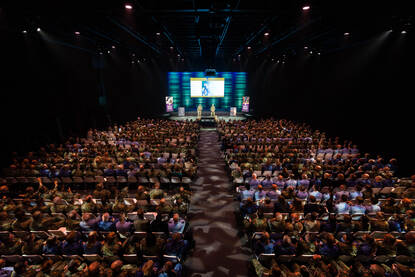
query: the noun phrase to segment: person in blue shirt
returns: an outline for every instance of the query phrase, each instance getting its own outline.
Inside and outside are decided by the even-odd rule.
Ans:
[[[179,215],[180,214],[175,213],[172,218],[168,221],[168,229],[170,233],[183,233],[186,224],[185,220],[180,218]]]
[[[182,258],[185,253],[186,249],[187,251],[188,242],[182,238],[182,234],[178,233],[173,233],[169,239],[167,241],[165,247],[165,251],[166,255],[172,256],[176,256]]]
[[[171,261],[167,261],[162,268],[158,276],[159,277],[170,277],[175,276],[173,277],[178,277],[182,276],[182,266],[180,263],[176,263],[176,265],[174,265]]]
[[[242,217],[248,216],[252,214],[257,212],[258,211],[258,207],[253,201],[251,198],[248,198],[245,202],[240,208]]]
[[[254,197],[254,195],[255,191],[250,189],[250,185],[249,184],[245,184],[245,189],[241,191],[240,195],[241,201],[243,201],[249,198],[253,199]]]
[[[62,253],[64,255],[82,255],[83,253],[83,247],[78,234],[76,231],[71,231],[66,237],[64,241],[61,243]]]
[[[356,205],[353,205],[350,210],[351,212],[351,214],[364,214],[366,213],[366,209],[364,205],[363,206],[364,199],[361,197],[357,197],[356,200]]]
[[[335,259],[339,256],[340,250],[339,252],[339,248],[336,244],[335,238],[334,238],[333,234],[329,233],[326,238],[325,242],[321,242],[318,252],[319,254],[324,256],[328,259],[333,260],[331,259]]]
[[[361,193],[362,187],[360,185],[356,185],[353,189],[351,193],[350,191],[350,195],[349,195],[351,200],[355,200],[358,197],[363,197],[362,191]]]
[[[44,246],[43,247],[43,254],[59,255],[61,254],[61,250],[57,237],[53,236],[48,238]]]
[[[255,202],[256,201],[260,201],[264,199],[265,199],[266,195],[266,193],[263,189],[262,185],[258,185],[258,187],[254,195]]]
[[[271,176],[266,176],[266,180],[265,178],[262,182],[262,186],[266,189],[272,188],[271,187],[273,183],[271,180]]]
[[[51,172],[48,167],[47,164],[46,165],[45,163],[40,171],[40,176],[43,177],[51,177]]]
[[[283,189],[285,188],[285,183],[283,175],[279,175],[277,179],[275,181],[274,179],[274,183],[278,186],[277,187],[282,190]]]
[[[113,165],[111,164],[110,164],[109,163],[108,168],[104,169],[104,176],[114,176],[115,172],[113,169]]]
[[[321,201],[323,197],[323,194],[314,187],[316,186],[313,186],[309,192],[309,197],[314,196],[317,201]]]
[[[257,187],[260,183],[260,182],[257,178],[257,176],[254,172],[254,174],[252,174],[252,179],[250,180],[250,184],[249,182],[251,188],[256,189]]]
[[[110,231],[115,231],[115,223],[113,218],[110,218],[110,217],[109,213],[104,213],[102,216],[101,220],[98,224],[98,229],[101,231],[109,232]]]
[[[281,191],[278,188],[276,184],[272,184],[272,188],[271,190],[267,192],[267,197],[272,200],[277,200],[280,195],[281,195]]]
[[[341,197],[341,202],[335,205],[336,211],[339,214],[349,214],[350,212],[350,207],[348,203],[347,204],[348,198],[344,193]]]

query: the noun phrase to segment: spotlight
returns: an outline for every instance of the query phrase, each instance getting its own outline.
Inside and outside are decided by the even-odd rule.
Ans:
[[[306,5],[307,6],[303,6],[302,9],[304,11],[311,9],[310,8],[310,6]]]
[[[241,57],[240,53],[238,56],[239,57]]]
[[[308,46],[305,46],[304,49],[307,50],[308,48]]]
[[[117,48],[113,45],[112,48],[113,49]]]
[[[132,61],[130,62],[133,64],[136,62]]]
[[[75,31],[74,34],[76,35],[80,35],[80,32],[79,31]]]
[[[107,53],[110,54],[111,53],[108,49]]]
[[[170,50],[173,50],[175,48],[172,46],[171,45]]]
[[[158,32],[155,34],[158,36],[160,36],[160,33]]]
[[[344,35],[345,36],[349,36],[351,34],[349,32],[345,32]]]
[[[27,34],[27,31],[25,30],[22,31],[23,34]]]
[[[249,50],[251,50],[251,47],[249,46],[246,48]]]
[[[310,54],[313,54],[313,51],[310,51]]]
[[[407,33],[406,30],[404,30],[400,33],[402,34],[406,34]]]
[[[269,36],[269,33],[267,31],[265,34],[264,32],[264,36]]]
[[[133,8],[133,6],[129,4],[125,4],[125,9],[130,10],[134,9]]]
[[[100,55],[103,55],[103,52],[99,52]]]
[[[177,54],[177,57],[180,57],[180,54]]]
[[[317,55],[321,55],[320,51],[319,53],[318,51]]]
[[[40,32],[41,30],[42,29],[38,27],[37,30],[37,32]]]

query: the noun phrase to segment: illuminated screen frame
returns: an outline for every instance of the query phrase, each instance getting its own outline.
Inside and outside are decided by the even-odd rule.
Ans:
[[[220,78],[216,77],[208,78],[210,77],[201,78],[195,77],[197,78],[191,77],[190,80],[190,87],[191,91],[190,96],[192,98],[221,98],[225,97],[225,78]],[[219,81],[223,82],[223,92],[222,96],[202,96],[204,95],[198,96],[193,96],[192,93],[192,81],[205,81],[212,82]]]

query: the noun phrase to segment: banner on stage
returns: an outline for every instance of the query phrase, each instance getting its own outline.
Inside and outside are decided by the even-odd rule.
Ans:
[[[236,116],[237,111],[236,107],[231,107],[230,110],[230,116]]]
[[[178,110],[178,116],[183,117],[185,116],[185,108],[183,107],[179,107]]]
[[[250,97],[244,96],[243,99],[242,108],[242,112],[249,112],[249,105]]]
[[[166,103],[166,112],[173,112],[173,97],[171,96],[167,96],[165,101]]]

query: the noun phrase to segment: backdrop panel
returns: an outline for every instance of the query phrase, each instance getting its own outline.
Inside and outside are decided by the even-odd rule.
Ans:
[[[191,97],[191,78],[205,78],[206,76],[204,72],[168,72],[168,96],[174,97],[174,108],[176,111],[178,107],[183,106],[187,110],[196,110],[198,105],[202,104],[204,112],[210,110],[210,106],[214,104],[217,110],[229,111],[230,107],[237,107],[237,111],[241,111],[242,105],[242,98],[247,95],[247,72],[217,72],[215,77],[209,76],[209,78],[224,78],[224,97],[208,98]]]

